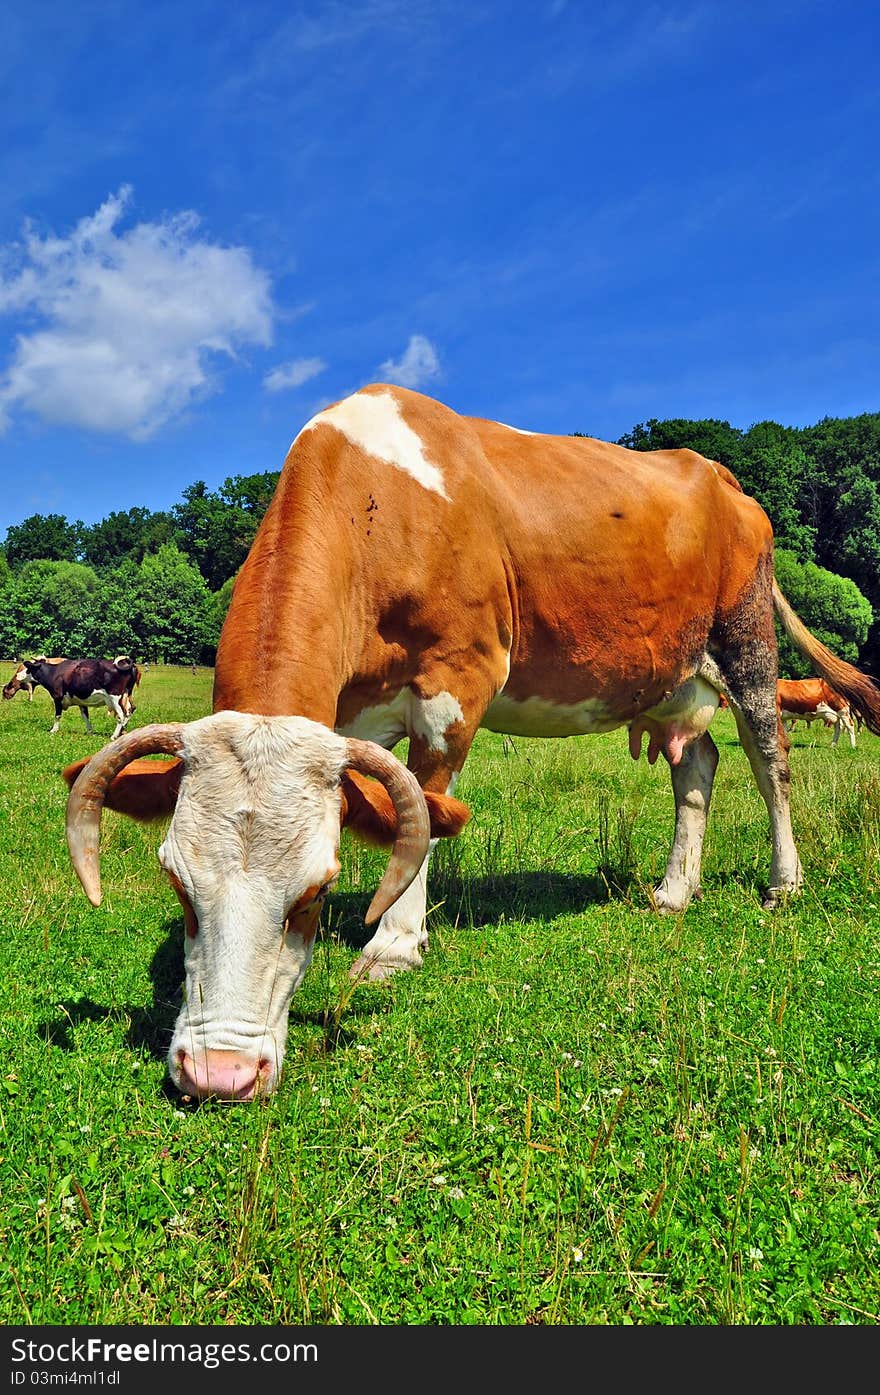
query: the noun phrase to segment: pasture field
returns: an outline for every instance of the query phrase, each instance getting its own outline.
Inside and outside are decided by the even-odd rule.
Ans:
[[[98,748],[111,732],[110,714],[93,712],[94,738],[69,711],[54,738],[46,693],[0,705],[0,866],[3,1056],[0,1072],[0,1234],[6,1279],[0,1289],[3,1324],[875,1325],[880,1319],[878,1160],[880,1109],[880,740],[862,732],[857,749],[832,748],[826,730],[797,728],[792,747],[794,824],[807,881],[804,896],[772,914],[760,909],[769,863],[769,825],[728,712],[712,724],[721,757],[707,839],[703,899],[680,918],[652,914],[647,890],[662,874],[672,830],[672,797],[666,763],[631,762],[625,734],[538,743],[481,733],[456,791],[475,811],[459,841],[439,848],[429,884],[431,947],[422,970],[373,986],[347,980],[383,855],[343,840],[343,877],[326,910],[323,940],[291,1010],[287,1063],[278,1095],[254,1105],[184,1105],[166,1088],[164,1056],[182,977],[182,919],[155,857],[161,830],[103,815],[103,905],[93,910],[78,885],[65,850],[63,765]],[[131,725],[201,716],[210,710],[211,672],[153,668],[144,675]]]

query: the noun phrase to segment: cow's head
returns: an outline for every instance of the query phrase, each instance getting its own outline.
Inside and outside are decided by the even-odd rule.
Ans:
[[[822,721],[825,727],[830,727],[836,725],[838,718],[838,713],[830,705],[823,701],[819,701],[816,706],[816,714]]]
[[[321,906],[339,871],[338,844],[348,805],[361,808],[364,788],[376,789],[393,842],[390,860],[367,913],[367,923],[377,920],[409,886],[426,857],[432,831],[425,797],[413,775],[392,754],[372,743],[342,737],[302,717],[266,717],[227,711],[189,723],[146,726],[119,739],[87,761],[68,768],[67,838],[73,865],[92,904],[100,903],[99,838],[101,811],[105,804],[143,820],[174,812],[158,858],[182,904],[185,922],[185,999],[174,1029],[168,1059],[171,1078],[184,1095],[242,1100],[273,1091],[284,1058],[289,1002],[311,959]],[[363,780],[347,799],[352,770],[375,777],[383,788]],[[179,757],[173,763],[138,759],[157,752]],[[457,832],[469,812],[459,804],[464,816],[437,832]]]
[[[42,654],[20,663],[12,677],[2,689],[2,695],[4,699],[11,699],[17,692],[26,687],[31,694],[33,691],[34,681],[32,671],[34,667],[48,663],[59,663],[64,660],[58,658],[48,659]]]
[[[2,690],[2,698],[6,700],[13,698],[29,679],[29,674],[25,664],[21,663],[16,670],[10,679],[4,686]]]

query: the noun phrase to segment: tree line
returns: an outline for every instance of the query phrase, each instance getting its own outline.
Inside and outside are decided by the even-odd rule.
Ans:
[[[277,483],[278,471],[231,476],[215,491],[199,480],[184,490],[180,502],[164,512],[134,506],[88,526],[59,514],[33,515],[8,529],[0,558],[0,655],[129,653],[141,660],[212,663],[233,584]],[[776,574],[786,595],[815,634],[841,655],[869,672],[880,675],[880,412],[844,418],[824,418],[813,426],[792,429],[767,420],[743,430],[719,419],[649,419],[621,437],[618,443],[641,451],[687,447],[726,465],[767,511],[776,533]],[[780,671],[795,677],[806,673],[802,659],[781,635]]]
[[[222,622],[229,604],[234,577],[245,558],[278,479],[278,471],[229,478],[214,492],[201,480],[184,489],[181,502],[164,512],[138,507],[113,512],[92,526],[57,514],[33,515],[8,529],[0,559],[0,654],[13,657],[40,652],[49,655],[112,655],[126,652],[140,660],[174,663],[213,663]]]

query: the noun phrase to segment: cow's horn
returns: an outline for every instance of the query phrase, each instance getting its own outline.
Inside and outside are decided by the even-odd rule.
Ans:
[[[109,786],[118,773],[135,758],[155,753],[178,754],[183,745],[182,723],[146,725],[105,746],[83,768],[70,791],[67,804],[66,821],[67,843],[74,868],[88,898],[95,907],[101,902],[100,862],[100,827],[101,813]]]
[[[372,899],[365,918],[367,924],[374,923],[403,894],[418,874],[430,848],[430,820],[424,795],[415,777],[393,754],[372,742],[352,738],[347,741],[346,764],[358,772],[377,778],[387,790],[397,813],[398,830],[383,878]]]

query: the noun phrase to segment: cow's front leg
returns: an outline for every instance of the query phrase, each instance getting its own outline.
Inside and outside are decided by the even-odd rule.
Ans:
[[[55,720],[50,730],[50,734],[55,734],[59,729],[61,716],[64,709],[61,701],[56,699],[54,704],[55,706]]]
[[[86,732],[89,734],[94,734],[94,729],[91,723],[87,706],[83,705],[80,705],[80,710],[84,723]]]
[[[364,948],[349,973],[354,979],[365,978],[376,981],[386,978],[395,972],[419,967],[422,963],[422,954],[427,948],[428,940],[426,926],[427,892],[427,872],[430,855],[437,840],[433,840],[419,872],[408,888],[381,918],[375,933]]]
[[[700,887],[702,849],[713,782],[719,757],[717,748],[709,733],[705,733],[685,748],[679,763],[671,766],[671,776],[676,808],[675,832],[664,879],[653,893],[656,909],[664,913],[678,913],[684,911]]]
[[[494,689],[486,691],[483,705],[470,701],[467,716],[462,704],[454,694],[451,677],[437,684],[436,677],[432,685],[433,697],[413,693],[408,710],[409,751],[407,763],[426,792],[451,795],[483,712]],[[420,967],[429,943],[426,922],[427,875],[430,856],[437,840],[433,839],[419,873],[406,891],[382,917],[375,933],[351,969],[351,977],[381,980],[398,971]]]

